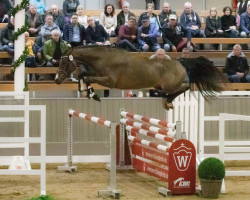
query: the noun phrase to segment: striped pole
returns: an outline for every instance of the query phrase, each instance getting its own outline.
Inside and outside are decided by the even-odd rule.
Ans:
[[[93,116],[83,113],[80,113],[74,110],[69,110],[69,115],[80,118],[82,118],[89,121],[102,125],[106,126],[110,128],[111,126],[111,122],[107,120],[106,120]]]
[[[163,134],[158,134],[153,132],[138,128],[127,125],[126,128],[126,130],[137,133],[147,136],[152,137],[158,139],[162,141],[173,142],[174,140],[174,138],[169,136],[161,135]]]
[[[138,128],[150,131],[161,134],[170,136],[174,136],[176,134],[173,132],[168,132],[168,130],[152,126],[147,125],[137,122],[135,122],[131,120],[125,118],[119,119],[121,120],[119,121],[123,124],[132,126]]]
[[[159,144],[155,142],[149,141],[144,139],[140,139],[130,135],[129,137],[128,135],[128,140],[130,140],[130,141],[145,145],[151,147],[155,149],[161,150],[167,152],[169,152],[169,147]]]
[[[159,126],[159,125],[164,127],[169,128],[175,129],[175,124],[153,118],[150,118],[135,114],[127,113],[129,112],[122,111],[121,114],[121,116],[131,118],[129,119],[134,119],[139,121],[143,121],[149,123]]]

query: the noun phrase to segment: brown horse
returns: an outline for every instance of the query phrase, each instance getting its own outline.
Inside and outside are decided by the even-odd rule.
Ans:
[[[124,50],[108,47],[79,47],[72,49],[70,49],[65,53],[60,62],[58,72],[54,81],[58,84],[61,84],[74,70],[79,69],[80,64],[87,66],[88,70],[81,73],[78,77],[86,84],[88,91],[88,96],[98,100],[98,97],[94,93],[93,89],[90,87],[90,83],[96,83],[110,88],[125,89],[140,89],[153,87],[159,91],[163,97],[163,104],[166,109],[172,108],[172,102],[176,97],[190,88],[190,84],[184,83],[185,78],[187,73],[189,79],[189,83],[194,83],[202,94],[213,95],[215,91],[218,92],[222,90],[220,83],[224,80],[224,76],[208,59],[204,57],[185,59],[181,59],[180,61],[168,60],[151,60],[142,58],[136,54],[132,54]]]

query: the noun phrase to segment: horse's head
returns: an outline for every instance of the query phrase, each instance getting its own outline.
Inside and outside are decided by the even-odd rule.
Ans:
[[[73,56],[70,54],[68,55],[66,55],[62,56],[61,61],[60,59],[59,65],[55,79],[55,81],[57,84],[61,84],[67,77],[69,77],[72,72],[76,70],[77,65],[75,61],[74,60]]]

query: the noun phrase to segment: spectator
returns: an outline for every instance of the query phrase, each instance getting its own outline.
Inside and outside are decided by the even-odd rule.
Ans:
[[[142,18],[142,21],[143,25],[138,28],[138,35],[137,37],[139,45],[141,50],[145,52],[148,51],[157,51],[160,47],[161,46],[157,43],[158,31],[156,27],[156,26],[150,24],[149,16],[148,15],[144,15]]]
[[[44,43],[44,52],[43,52],[47,62],[47,66],[50,67],[55,66],[59,66],[59,62],[61,58],[61,57],[68,49],[67,42],[63,40],[60,39],[61,32],[59,32],[61,31],[56,29],[52,31],[52,39],[49,40]]]
[[[122,6],[122,10],[120,12],[117,16],[117,23],[116,34],[118,35],[119,30],[122,25],[127,25],[130,17],[133,16],[135,17],[134,13],[130,12],[129,9],[130,4],[128,2],[124,1]]]
[[[86,30],[86,41],[88,45],[92,45],[95,44],[100,46],[105,45],[110,45],[109,36],[107,32],[105,30],[103,26],[95,23],[95,19],[93,17],[89,16],[87,19],[87,21],[89,25]]]
[[[65,22],[65,18],[64,14],[59,12],[58,7],[57,5],[53,4],[50,9],[49,14],[53,16],[53,22],[59,27],[62,32],[63,30],[63,29]]]
[[[87,15],[84,15],[84,9],[82,5],[78,5],[77,10],[77,12],[76,12],[78,16],[78,20],[79,24],[83,25],[85,29],[88,27],[87,19]]]
[[[240,26],[241,34],[240,32],[241,37],[249,37],[250,29],[250,3],[247,8],[247,11],[240,16]]]
[[[172,13],[169,17],[169,22],[165,24],[162,28],[162,36],[164,43],[164,47],[165,51],[174,51],[172,52],[181,51],[184,47],[188,47],[190,51],[193,51],[193,48],[191,44],[191,30],[184,27],[179,23],[177,21],[177,16],[173,14]],[[187,42],[183,41],[184,33],[187,37]]]
[[[44,1],[42,0],[30,0],[30,4],[33,5],[35,5],[37,9],[37,12],[42,15],[44,15],[44,11],[47,11],[48,9],[45,5]]]
[[[174,14],[176,15],[176,12],[171,10],[171,8],[170,4],[166,2],[167,3],[163,3],[163,6],[162,11],[159,15],[159,19],[161,27],[165,24],[169,22],[169,15]]]
[[[28,49],[28,53],[29,52],[25,61],[25,67],[36,67],[35,56],[33,52],[32,47],[34,43],[34,41],[29,39],[29,33],[27,32],[25,32],[25,45]]]
[[[107,4],[104,9],[104,12],[101,13],[100,19],[99,23],[104,27],[106,31],[109,35],[111,37],[115,37],[115,30],[117,26],[117,18],[115,13],[115,9],[113,5],[111,4]]]
[[[221,28],[221,19],[218,15],[217,17],[217,11],[215,7],[214,7],[210,9],[210,14],[206,19],[206,24],[205,33],[206,37],[223,37],[223,30]],[[215,44],[214,47],[215,50],[218,50],[219,45],[217,44]]]
[[[118,41],[116,45],[117,47],[126,49],[127,50],[133,52],[137,52],[136,46],[137,40],[137,27],[135,26],[136,24],[136,19],[134,16],[130,16],[129,19],[128,24],[126,25],[122,25],[120,28],[118,36]]]
[[[86,34],[85,29],[83,25],[79,24],[78,19],[78,18],[77,14],[73,14],[71,18],[71,22],[70,22],[66,24],[65,23],[63,35],[65,41],[67,42],[68,46],[69,47],[73,47],[80,46],[85,45],[83,44],[87,41],[85,40]]]
[[[181,58],[191,58],[191,53],[188,48],[183,48],[182,51]]]
[[[38,13],[35,5],[30,5],[28,11],[26,11],[25,16],[25,20],[29,25],[30,27],[28,31],[30,35],[30,37],[36,37],[41,28],[41,27],[43,24],[44,23],[42,15],[41,15]]]
[[[158,16],[154,13],[153,12],[154,8],[153,4],[149,3],[147,8],[147,12],[142,13],[139,18],[138,23],[138,27],[139,27],[143,24],[142,22],[142,18],[145,16],[149,16],[150,21],[150,25],[153,25],[157,30],[158,31],[159,31],[161,27],[160,24]]]
[[[160,48],[156,51],[156,53],[150,56],[149,59],[166,60],[171,60],[170,56],[166,55],[165,50]]]
[[[235,16],[232,15],[232,8],[231,8],[227,6],[228,7],[224,7],[223,10],[224,14],[221,18],[222,29],[224,32],[224,37],[231,38],[237,38],[239,33],[236,27],[236,20]]]
[[[43,36],[42,37],[42,41],[44,44],[47,40],[51,39],[52,33],[52,31],[58,29],[56,30],[60,30],[58,26],[53,22],[53,16],[49,14],[47,16],[46,14],[45,21],[45,25],[41,27],[41,32],[40,30],[39,35]]]
[[[200,30],[201,26],[201,22],[199,17],[197,13],[196,12],[192,10],[192,4],[190,2],[186,2],[184,5],[184,11],[181,16],[180,18],[180,22],[182,26],[183,26],[187,29],[190,29],[191,31],[191,37],[205,37],[204,32]],[[200,48],[202,49],[205,47],[202,45],[200,45]],[[185,33],[188,34],[188,32]]]
[[[11,54],[14,55],[14,44],[11,39],[12,39],[12,36],[14,32],[14,27],[15,23],[14,21],[14,17],[11,17],[9,22],[7,26],[2,30],[1,37],[1,41],[3,46],[2,49],[4,51],[6,51]]]
[[[235,83],[245,82],[250,83],[250,75],[248,75],[249,69],[249,68],[246,56],[242,52],[241,46],[237,44],[233,46],[233,52],[229,53],[226,60],[226,67],[225,69],[228,75],[228,78],[230,82]]]
[[[156,10],[159,10],[160,8],[160,0],[146,0],[146,8],[147,10],[147,6],[150,2],[152,4],[153,3]]]
[[[13,7],[8,0],[0,0],[0,23],[8,23],[9,21],[10,12]]]
[[[237,9],[236,13],[240,16],[241,16],[241,14],[245,13],[247,10],[248,5],[250,5],[250,1],[248,0],[240,0],[237,4]]]
[[[80,4],[79,1],[80,0],[64,0],[63,5],[63,14],[64,12],[66,22],[69,22],[71,17],[73,13],[76,13],[78,5]]]
[[[36,37],[34,44],[32,47],[33,52],[35,56],[36,62],[37,63],[40,65],[44,65],[47,63],[42,61],[44,61],[43,58],[44,60],[43,55],[43,51],[44,45],[42,41],[42,36],[37,36],[39,37]]]

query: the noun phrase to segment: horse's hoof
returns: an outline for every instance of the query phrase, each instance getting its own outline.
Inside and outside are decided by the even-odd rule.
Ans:
[[[95,94],[92,98],[95,100],[100,102],[101,101],[99,97]]]
[[[162,100],[162,104],[164,108],[164,109],[169,110],[169,109],[173,109],[174,107],[172,103],[168,103],[164,97]]]

